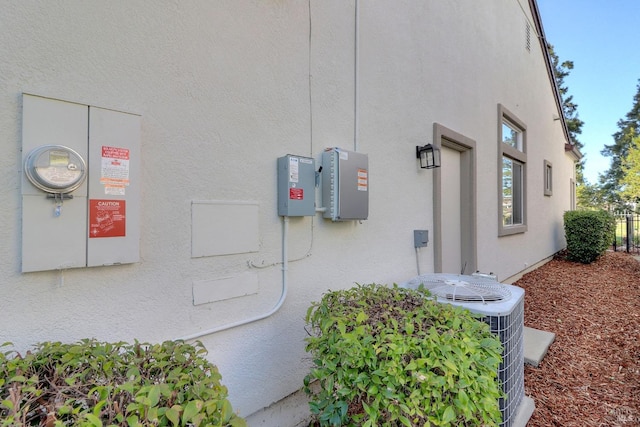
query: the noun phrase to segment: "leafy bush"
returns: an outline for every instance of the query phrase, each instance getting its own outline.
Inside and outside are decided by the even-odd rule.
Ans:
[[[220,384],[221,377],[216,367],[204,359],[205,349],[199,342],[194,346],[180,342],[167,341],[161,344],[148,344],[104,343],[93,340],[84,340],[73,344],[50,342],[38,344],[34,351],[22,356],[14,351],[0,352],[0,426],[44,426],[48,427],[68,425],[79,426],[194,426],[205,425],[241,427],[247,424],[234,413],[227,397],[227,389]],[[5,343],[0,348],[8,348],[11,344]]]
[[[307,340],[307,350],[313,354],[315,367],[304,379],[304,389],[310,397],[310,409],[320,426],[452,426],[456,425],[475,426],[497,425],[501,418],[498,400],[502,395],[497,377],[502,348],[499,339],[491,333],[488,325],[477,319],[467,310],[431,301],[424,289],[414,290],[371,284],[325,294],[319,303],[313,303],[306,314],[313,333]]]
[[[564,212],[564,227],[567,244],[568,259],[586,264],[593,262],[606,251],[613,242],[615,237],[615,218],[609,213],[603,210],[577,210]]]

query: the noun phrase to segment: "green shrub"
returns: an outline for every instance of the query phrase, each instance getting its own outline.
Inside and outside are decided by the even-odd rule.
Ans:
[[[593,262],[607,250],[613,242],[615,237],[615,218],[609,213],[603,210],[577,210],[564,212],[564,227],[567,244],[568,259],[586,264]]]
[[[424,289],[414,290],[371,284],[325,294],[320,302],[312,304],[307,313],[307,321],[314,332],[307,340],[307,351],[313,355],[314,367],[304,380],[304,389],[310,397],[310,409],[317,423],[323,426],[458,426],[482,426],[497,425],[501,418],[498,400],[502,395],[497,377],[502,348],[499,339],[490,333],[489,326],[476,318],[467,310],[432,301]]]
[[[104,343],[93,340],[84,340],[73,344],[54,342],[41,343],[23,356],[13,351],[0,352],[0,426],[151,426],[246,426],[246,422],[234,413],[227,397],[227,389],[220,384],[221,377],[216,367],[203,358],[206,351],[200,342],[194,346],[180,342],[167,341],[161,344],[148,344]],[[11,344],[5,343],[0,348],[7,349]]]

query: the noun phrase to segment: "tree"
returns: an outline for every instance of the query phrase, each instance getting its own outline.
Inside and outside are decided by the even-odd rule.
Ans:
[[[568,94],[569,90],[564,81],[574,67],[573,61],[568,60],[561,62],[554,50],[553,45],[547,43],[547,47],[554,71],[555,80],[562,100],[562,111],[571,141],[580,149],[584,146],[578,138],[582,131],[582,127],[584,123],[579,117],[577,109],[578,105],[573,100],[573,96]],[[602,189],[596,184],[589,183],[584,177],[583,171],[586,159],[584,156],[576,165],[576,173],[577,189],[576,193],[578,206],[585,207],[598,207],[603,205]]]
[[[568,88],[565,84],[564,80],[574,68],[574,62],[568,60],[561,63],[551,44],[547,44],[548,51],[551,59],[554,70],[554,74],[556,82],[562,101],[562,110],[568,130],[571,141],[579,148],[583,148],[583,144],[578,139],[578,135],[581,133],[584,122],[580,120],[577,110],[578,106],[573,100],[573,95],[568,95]],[[584,159],[578,165],[578,170],[582,171]]]
[[[622,162],[622,168],[623,176],[621,180],[621,199],[630,203],[638,203],[640,200],[640,136],[636,136],[632,141],[627,155]]]
[[[613,134],[614,143],[606,146],[601,152],[602,156],[611,157],[611,167],[600,178],[600,184],[607,195],[609,204],[618,205],[623,204],[622,194],[625,183],[625,176],[632,174],[632,163],[628,163],[625,170],[625,162],[634,146],[634,142],[638,139],[640,127],[640,82],[637,87],[637,91],[634,97],[634,104],[631,110],[626,114],[626,118],[619,120],[617,124],[619,131]],[[631,180],[631,175],[626,180]]]

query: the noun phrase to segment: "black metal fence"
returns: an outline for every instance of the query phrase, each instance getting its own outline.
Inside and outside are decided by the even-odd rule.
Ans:
[[[614,251],[623,251],[636,253],[640,253],[640,215],[636,213],[623,212],[621,213],[615,213],[614,215],[616,219],[616,232],[613,247]]]

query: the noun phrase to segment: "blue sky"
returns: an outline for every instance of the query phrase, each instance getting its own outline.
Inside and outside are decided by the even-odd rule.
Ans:
[[[640,0],[537,0],[547,40],[553,45],[560,61],[570,60],[574,62],[574,68],[564,82],[578,107],[579,118],[584,121],[581,134],[578,138],[584,145],[583,152],[586,156],[585,176],[590,183],[596,183],[600,174],[608,170],[610,159],[600,156],[603,146],[613,144],[612,135],[618,131],[617,122],[631,110],[640,77]]]

